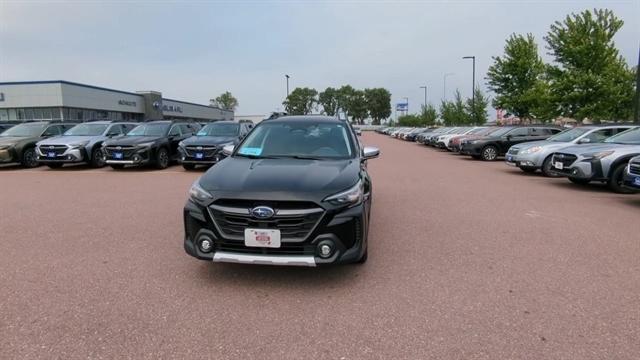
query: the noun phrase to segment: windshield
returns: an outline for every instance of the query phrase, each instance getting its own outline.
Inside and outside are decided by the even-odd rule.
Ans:
[[[495,131],[490,133],[490,136],[501,136],[510,131],[514,129],[511,127],[506,127],[504,128],[499,128],[499,129]]]
[[[354,154],[354,147],[349,136],[349,131],[343,123],[335,123],[315,122],[307,120],[298,122],[289,121],[285,122],[268,122],[258,125],[237,150],[236,156],[245,156],[259,158],[287,157],[321,159],[341,159],[352,158]]]
[[[607,143],[626,144],[636,145],[640,145],[640,128],[633,128],[608,138],[603,142]]]
[[[81,124],[75,126],[64,133],[65,136],[98,136],[104,133],[108,126],[107,124]]]
[[[237,136],[239,133],[239,124],[223,123],[222,124],[214,123],[215,124],[210,124],[201,129],[197,134],[197,136],[221,136],[228,137]]]
[[[586,128],[572,128],[574,129],[567,130],[555,135],[548,138],[547,141],[562,142],[570,142],[576,139],[592,129]]]
[[[5,137],[33,137],[40,136],[48,124],[32,124],[26,123],[28,124],[23,124],[17,125],[3,132],[0,136]]]
[[[165,136],[169,129],[170,125],[168,124],[144,124],[136,127],[126,134],[128,136]]]

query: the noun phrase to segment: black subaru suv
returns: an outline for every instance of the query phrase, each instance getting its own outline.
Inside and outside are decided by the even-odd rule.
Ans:
[[[495,131],[486,136],[465,141],[461,145],[461,153],[472,156],[473,158],[488,161],[496,160],[500,156],[505,155],[509,148],[513,145],[526,142],[543,140],[562,131],[562,129],[556,127],[550,126],[532,125],[534,126],[524,126],[506,127]]]
[[[116,169],[121,169],[128,165],[134,165],[138,166],[150,164],[159,169],[163,169],[169,166],[171,162],[179,158],[178,143],[194,134],[201,128],[197,123],[169,121],[150,121],[139,125],[130,131],[125,136],[105,141],[103,147],[107,164]]]
[[[198,165],[213,165],[225,157],[222,151],[224,146],[231,145],[237,145],[241,139],[243,139],[250,130],[253,123],[226,121],[219,121],[205,126],[193,136],[179,143],[180,160],[184,168],[188,170],[192,170]]]
[[[256,264],[313,266],[342,263],[365,262],[367,258],[367,243],[372,195],[371,180],[367,172],[367,160],[379,156],[379,150],[373,147],[361,148],[354,131],[348,123],[340,119],[322,116],[286,116],[260,122],[237,147],[227,146],[224,150],[229,156],[210,169],[192,185],[184,211],[185,240],[184,247],[188,254],[202,260]]]
[[[39,164],[35,150],[37,142],[46,138],[63,134],[64,132],[77,124],[73,123],[66,123],[43,121],[41,122],[27,122],[11,127],[0,134],[0,164],[14,163],[18,163],[25,167],[30,168],[38,166]]]

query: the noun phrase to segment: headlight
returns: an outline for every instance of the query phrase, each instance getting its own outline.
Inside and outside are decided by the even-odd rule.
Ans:
[[[521,151],[520,154],[527,154],[539,152],[543,148],[540,146],[535,146]]]
[[[154,142],[148,142],[146,143],[141,143],[137,145],[138,147],[143,148],[150,147],[154,145],[156,143]]]
[[[466,143],[473,144],[480,143],[482,140],[471,140]]]
[[[614,150],[610,150],[608,151],[604,151],[593,153],[586,153],[580,155],[586,159],[584,160],[598,160],[608,156],[614,153]]]
[[[83,147],[87,145],[89,141],[85,141],[85,142],[76,143],[68,145],[72,148],[79,148]]]
[[[334,205],[355,205],[361,202],[363,198],[363,185],[362,181],[358,181],[354,186],[346,190],[328,197],[323,200],[330,203]]]
[[[213,196],[199,185],[199,179],[192,184],[192,185],[189,191],[189,195],[192,200],[199,203],[205,203],[211,200],[213,200]]]

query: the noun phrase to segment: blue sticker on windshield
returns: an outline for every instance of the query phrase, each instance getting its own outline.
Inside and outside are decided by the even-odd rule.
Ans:
[[[262,152],[262,148],[256,148],[246,147],[242,147],[238,152],[238,154],[247,155],[259,156]]]

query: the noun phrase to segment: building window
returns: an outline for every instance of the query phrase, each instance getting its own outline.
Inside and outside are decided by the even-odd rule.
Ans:
[[[7,109],[0,109],[0,121],[8,121],[8,117],[9,117]]]

